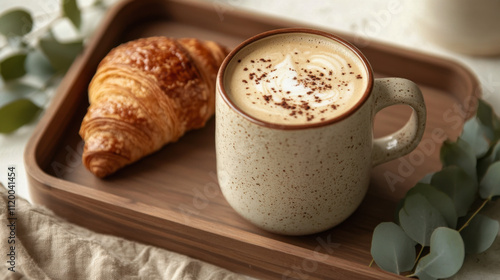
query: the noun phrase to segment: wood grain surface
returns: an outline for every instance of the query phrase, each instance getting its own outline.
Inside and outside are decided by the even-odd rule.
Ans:
[[[459,134],[465,119],[473,113],[480,90],[476,78],[466,69],[454,62],[374,42],[365,42],[358,45],[368,58],[378,77],[396,76],[410,79],[418,83],[423,92],[428,112],[427,127],[422,142],[416,150],[407,156],[376,167],[372,173],[370,190],[359,209],[341,225],[320,234],[298,237],[281,236],[262,231],[239,217],[226,202],[219,189],[216,177],[213,118],[205,128],[190,132],[176,142],[105,179],[98,179],[85,169],[81,162],[82,141],[77,133],[87,107],[87,86],[99,62],[111,48],[123,42],[141,37],[160,35],[175,37],[194,37],[216,41],[231,48],[248,37],[267,30],[284,27],[295,27],[299,24],[231,9],[216,7],[207,2],[152,0],[140,1],[125,1],[112,9],[82,55],[76,61],[66,76],[51,106],[46,112],[27,146],[25,157],[32,199],[37,203],[42,204],[71,221],[99,232],[116,235],[161,247],[197,258],[242,273],[265,279],[397,279],[402,277],[383,272],[376,267],[369,268],[371,234],[378,223],[392,220],[396,201],[424,175],[440,168],[439,149],[445,138],[455,139]],[[392,132],[405,124],[411,110],[404,106],[392,106],[377,114],[374,126],[376,138]],[[352,42],[356,43],[356,38],[330,30]]]

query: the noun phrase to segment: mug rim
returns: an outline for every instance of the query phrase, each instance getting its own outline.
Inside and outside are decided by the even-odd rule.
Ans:
[[[323,127],[340,121],[353,114],[365,103],[372,91],[374,81],[372,68],[368,60],[360,50],[348,41],[338,36],[321,30],[306,28],[281,28],[267,31],[253,36],[245,40],[239,44],[226,56],[219,69],[217,76],[217,90],[216,94],[220,94],[225,103],[234,111],[246,119],[260,126],[277,129],[288,130],[297,130],[309,128]],[[321,36],[339,43],[354,53],[359,58],[366,70],[368,77],[368,82],[364,92],[354,105],[340,115],[319,122],[300,124],[281,124],[271,122],[257,118],[249,114],[237,106],[230,98],[224,86],[224,74],[229,64],[238,52],[250,44],[259,40],[272,36],[287,33],[300,33],[311,34]]]

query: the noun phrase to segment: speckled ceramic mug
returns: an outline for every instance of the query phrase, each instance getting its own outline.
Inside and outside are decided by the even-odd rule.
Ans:
[[[331,34],[312,29],[279,29],[257,35],[243,42],[230,53],[221,66],[216,83],[216,143],[217,171],[220,188],[225,198],[234,210],[253,224],[267,231],[288,235],[305,235],[323,231],[339,224],[351,215],[361,203],[367,191],[372,167],[379,164],[407,154],[417,146],[425,130],[426,110],[422,95],[418,87],[411,81],[399,78],[374,79],[371,67],[362,53],[348,42]],[[250,92],[248,85],[238,90],[231,82],[249,82],[234,71],[236,63],[248,63],[245,52],[261,48],[259,41],[270,45],[275,40],[287,40],[288,37],[298,41],[311,39],[320,45],[336,44],[342,49],[340,56],[344,54],[351,56],[351,62],[341,69],[351,68],[353,62],[359,69],[359,73],[346,69],[335,76],[325,63],[313,69],[309,64],[300,65],[302,60],[313,63],[308,57],[316,57],[314,51],[294,52],[297,56],[294,64],[293,54],[287,56],[286,62],[297,67],[287,66],[288,71],[297,76],[291,77],[302,88],[313,88],[319,91],[307,90],[309,101],[299,100],[297,107],[285,94],[280,104],[271,93],[292,94],[287,90],[269,86],[269,95],[256,91]],[[325,101],[322,90],[349,84],[343,78],[350,73],[361,79],[366,79],[362,89],[353,97],[355,101],[339,114],[321,118],[322,108],[313,113],[311,107]],[[373,123],[375,114],[383,108],[398,104],[409,105],[414,111],[404,127],[392,134],[382,138],[373,139]],[[284,123],[250,113],[235,101],[237,94],[255,95],[255,101],[247,101],[285,110],[284,119],[294,119],[299,123]],[[249,79],[260,77],[258,90],[262,81],[283,80],[282,76],[273,76],[274,61],[263,53],[261,60],[269,67],[254,67],[253,73],[245,66],[242,71],[249,71]],[[338,109],[338,105],[329,105],[333,113]],[[302,122],[294,116],[306,116]],[[323,80],[330,73],[330,79]]]

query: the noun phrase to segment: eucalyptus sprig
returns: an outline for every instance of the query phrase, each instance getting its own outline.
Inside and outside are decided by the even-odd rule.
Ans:
[[[66,72],[78,54],[82,51],[87,34],[82,30],[83,14],[84,9],[78,7],[77,0],[62,0],[59,13],[53,20],[36,30],[32,29],[36,24],[33,16],[27,9],[17,8],[6,11],[0,15],[0,40],[0,61],[0,133],[5,134],[13,132],[24,125],[33,121],[46,105],[49,99],[47,91],[57,86],[61,78]],[[76,38],[66,41],[57,38],[55,30],[64,20],[68,20],[77,34]],[[104,11],[107,6],[100,0],[95,0],[88,8]]]
[[[425,177],[406,193],[405,197],[400,201],[396,210],[394,222],[383,222],[375,228],[372,239],[371,254],[375,263],[383,270],[420,279],[437,279],[451,277],[459,271],[463,264],[466,254],[475,254],[483,252],[492,245],[499,231],[499,222],[480,213],[485,206],[500,195],[500,119],[486,102],[479,100],[476,115],[465,123],[461,134],[456,141],[445,140],[439,153],[443,169]]]

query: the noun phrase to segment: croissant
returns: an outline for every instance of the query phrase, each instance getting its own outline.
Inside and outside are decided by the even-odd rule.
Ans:
[[[177,39],[162,37],[150,37],[127,42],[111,50],[100,63],[88,87],[89,106],[81,124],[79,134],[85,142],[82,160],[87,169],[95,175],[102,178],[139,159],[158,150],[168,143],[177,141],[187,131],[203,127],[215,112],[215,81],[218,69],[228,52],[223,46],[211,41],[203,41],[192,38],[183,38]]]

